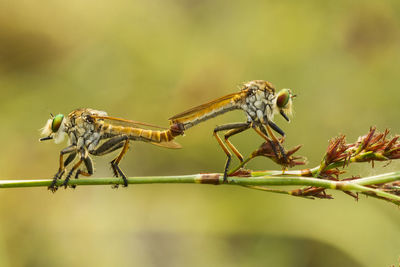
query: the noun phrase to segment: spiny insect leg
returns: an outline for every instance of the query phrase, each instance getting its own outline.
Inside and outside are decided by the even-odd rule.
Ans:
[[[74,165],[68,173],[62,185],[66,188],[67,188],[68,183],[73,172],[80,166],[83,161],[83,160],[81,157],[78,162]]]
[[[87,172],[83,171],[80,169],[77,170],[75,177],[75,179],[78,179],[79,175],[87,176],[88,177],[92,175],[93,173],[93,163],[90,157],[88,155],[87,157],[83,159],[83,161],[86,167]],[[70,187],[75,188],[76,188],[76,185],[73,185]]]
[[[286,153],[278,138],[274,135],[271,129],[271,128],[278,132],[279,133],[284,137],[285,135],[283,131],[275,124],[271,121],[268,121],[268,125],[264,125],[268,133],[270,133],[270,135],[272,138],[274,142],[271,143],[273,150],[274,148],[274,152],[279,158],[281,157],[283,160],[283,162],[287,163],[288,161]],[[279,156],[278,156],[275,145],[278,146],[280,154],[280,156]]]
[[[269,124],[262,124],[260,125],[255,125],[253,128],[256,132],[268,142],[270,143],[274,153],[277,158],[282,158],[283,162],[287,162],[287,156],[285,151],[280,142],[277,138],[273,133]],[[278,148],[280,153],[279,154],[276,148],[277,146]],[[270,139],[268,135],[272,137]]]
[[[128,138],[127,136],[123,135],[119,136],[116,136],[111,138],[94,150],[89,152],[89,153],[93,155],[98,156],[104,155],[115,151],[123,147],[125,143],[124,142],[129,139]],[[115,159],[110,163],[113,171],[114,176],[117,177],[119,176],[119,172],[117,168],[114,163]],[[118,188],[118,185],[115,185],[114,188]]]
[[[232,150],[239,159],[239,161],[242,157],[238,150],[227,140],[229,137],[233,135],[241,132],[249,128],[251,124],[247,123],[230,123],[232,124],[228,124],[217,126],[214,130],[213,134],[219,144],[225,153],[227,157],[227,159],[224,170],[224,176],[223,181],[226,182],[227,180],[227,174],[231,160],[232,155],[217,133],[220,131],[229,130],[233,130],[226,134],[225,140],[227,141],[227,144]]]
[[[65,172],[65,167],[69,164],[70,164],[73,159],[73,157],[71,160],[71,154],[64,162],[63,157],[64,155],[70,153],[74,153],[76,156],[76,145],[73,145],[69,146],[60,151],[59,164],[59,169],[58,171],[53,178],[52,182],[48,188],[50,190],[53,192],[54,192],[58,189],[56,185],[58,179],[62,179],[61,178]]]
[[[246,123],[244,123],[244,126],[240,128],[229,130],[224,136],[224,138],[225,142],[234,154],[236,155],[240,162],[243,162],[243,157],[239,151],[236,148],[228,139],[232,136],[242,132],[250,128],[250,124]]]
[[[118,177],[118,174],[122,177],[123,178],[124,186],[126,187],[128,186],[128,182],[126,177],[125,175],[120,168],[119,165],[120,162],[123,157],[127,152],[129,148],[129,140],[128,136],[120,136],[123,137],[125,141],[124,141],[122,149],[120,153],[115,159],[111,161],[111,165],[114,171],[114,174],[117,174],[116,176]]]
[[[68,173],[63,183],[63,185],[66,189],[67,187],[67,186],[71,176],[72,176],[73,172],[77,170],[84,160],[84,159],[88,157],[88,153],[86,149],[82,148],[79,152],[80,153],[80,157],[78,162],[74,164],[74,165]]]

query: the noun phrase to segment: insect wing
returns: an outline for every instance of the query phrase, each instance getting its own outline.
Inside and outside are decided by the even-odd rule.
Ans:
[[[171,142],[160,142],[162,143],[150,142],[150,143],[154,145],[166,148],[175,149],[179,149],[183,147],[178,143],[174,141],[169,141]]]
[[[176,115],[168,119],[171,120],[183,119],[199,112],[210,108],[214,108],[216,106],[225,106],[227,103],[240,99],[246,95],[242,92],[237,92],[239,93],[232,93],[209,102],[195,107],[183,112]]]
[[[165,130],[167,128],[154,125],[150,124],[136,121],[119,118],[107,116],[91,116],[96,119],[103,120],[111,124],[118,125],[133,127],[138,128],[148,127],[152,128],[161,129]]]

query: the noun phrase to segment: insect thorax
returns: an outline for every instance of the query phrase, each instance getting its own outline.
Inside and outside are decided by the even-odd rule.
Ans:
[[[258,122],[266,117],[269,120],[273,120],[274,113],[275,107],[275,101],[276,97],[274,89],[269,87],[261,89],[253,85],[252,87],[246,88],[243,90],[247,90],[247,94],[242,103],[241,108],[246,112],[248,121],[251,122]]]
[[[70,113],[66,124],[67,126],[67,132],[71,145],[77,145],[77,149],[84,147],[91,151],[95,149],[99,142],[102,138],[101,129],[101,123],[97,121],[92,119],[91,115],[103,116],[108,114],[104,113],[106,112],[89,109],[79,109],[81,110],[76,110]]]

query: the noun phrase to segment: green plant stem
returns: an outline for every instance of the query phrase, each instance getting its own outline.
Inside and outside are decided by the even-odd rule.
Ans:
[[[211,174],[199,174],[180,176],[157,176],[135,177],[127,178],[129,184],[147,184],[160,183],[164,184],[175,183],[191,183],[214,184],[239,185],[242,186],[258,186],[267,185],[271,186],[284,185],[297,185],[312,186],[336,189],[336,181],[325,180],[321,179],[304,177],[294,177],[288,176],[282,177],[272,176],[250,177],[228,177],[228,182],[223,184],[223,174],[213,173]],[[32,187],[50,186],[52,180],[2,180],[0,183],[0,188]],[[119,178],[110,177],[112,178],[88,178],[72,179],[69,181],[69,185],[104,185],[123,184],[123,180]],[[64,180],[59,180],[56,185],[61,186]]]
[[[248,177],[228,177],[228,182],[223,184],[223,176],[219,173],[187,175],[181,176],[160,176],[134,177],[128,178],[128,183],[131,184],[178,183],[222,184],[227,185],[252,186],[305,186],[322,187],[328,189],[333,189],[347,191],[361,192],[375,195],[384,198],[389,198],[396,201],[400,201],[400,197],[378,189],[371,188],[365,186],[372,185],[376,185],[400,180],[400,172],[395,172],[347,181],[338,181],[326,180],[317,178],[282,175],[276,174],[280,172],[274,171],[276,175],[271,175]],[[4,180],[0,182],[0,188],[36,187],[50,186],[52,180]],[[82,178],[80,179],[74,179],[70,180],[69,185],[106,185],[123,184],[122,178]],[[56,182],[59,187],[63,184],[63,179]],[[260,173],[254,173],[257,175]]]
[[[355,183],[359,185],[374,185],[392,182],[399,180],[400,172],[392,172],[384,174],[357,179],[348,182],[352,183]]]

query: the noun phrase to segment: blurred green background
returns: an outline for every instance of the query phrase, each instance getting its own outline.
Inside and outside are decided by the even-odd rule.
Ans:
[[[0,0],[0,108],[1,130],[0,179],[27,179],[52,178],[58,167],[58,154],[65,144],[38,143],[39,131],[51,113],[68,113],[77,107],[89,107],[107,111],[110,115],[167,126],[169,116],[236,90],[239,83],[255,79],[269,80],[278,88],[290,87],[299,96],[295,100],[295,115],[290,125],[280,117],[275,120],[287,133],[286,146],[305,144],[299,153],[308,157],[310,167],[317,165],[324,153],[330,138],[344,132],[351,143],[375,124],[381,130],[388,128],[399,134],[400,66],[400,2],[396,0],[318,1],[201,1],[185,0],[163,1],[22,1]],[[400,255],[400,209],[391,204],[362,196],[359,203],[342,193],[333,192],[335,200],[307,200],[233,187],[199,185],[141,185],[113,190],[109,187],[81,187],[50,193],[45,188],[9,189],[0,191],[0,266],[343,266],[389,266],[397,263]],[[245,115],[237,111],[209,121],[187,131],[186,136],[176,139],[185,149],[170,150],[136,142],[120,165],[129,176],[188,174],[202,172],[222,172],[226,157],[212,136],[212,128],[219,123],[243,121]],[[246,155],[263,141],[251,131],[231,139]],[[371,175],[400,169],[400,163],[394,162],[384,169],[380,163],[373,169],[365,165],[352,166],[349,174]],[[110,177],[109,157],[95,159],[95,177]],[[259,170],[279,168],[267,159],[257,159],[247,167]]]

